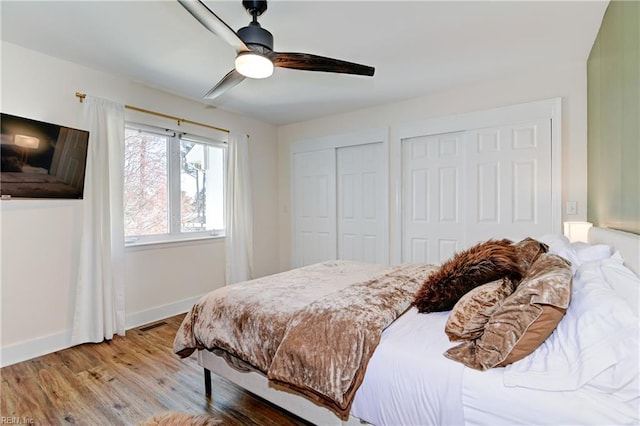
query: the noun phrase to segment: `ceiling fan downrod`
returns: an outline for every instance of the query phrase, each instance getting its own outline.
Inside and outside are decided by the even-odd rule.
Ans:
[[[259,45],[265,47],[270,50],[273,50],[273,35],[267,30],[261,27],[257,19],[267,8],[267,1],[261,0],[243,0],[243,5],[247,11],[252,15],[252,21],[249,25],[239,29],[237,33],[244,43],[248,45]]]

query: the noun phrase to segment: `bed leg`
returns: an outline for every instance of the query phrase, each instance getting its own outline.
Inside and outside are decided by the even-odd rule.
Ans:
[[[204,368],[204,378],[205,390],[205,394],[207,397],[211,397],[212,390],[211,379],[211,372],[208,368]]]

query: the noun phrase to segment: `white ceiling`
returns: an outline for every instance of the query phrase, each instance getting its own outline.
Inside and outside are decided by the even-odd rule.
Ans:
[[[264,80],[246,80],[217,99],[205,102],[201,97],[233,68],[235,50],[203,27],[175,1],[13,1],[1,0],[1,39],[24,47],[131,79],[159,89],[275,124],[284,124],[415,97],[499,76],[571,61],[586,61],[608,3],[604,1],[440,1],[295,1],[273,0],[259,22],[274,35],[274,50],[318,54],[376,67],[375,77],[300,71],[277,68],[271,78]],[[206,1],[206,4],[235,31],[251,20],[239,1]]]

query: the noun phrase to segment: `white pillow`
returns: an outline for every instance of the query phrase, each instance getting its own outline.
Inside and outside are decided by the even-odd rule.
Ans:
[[[504,385],[552,391],[566,391],[575,390],[590,382],[593,386],[613,392],[613,390],[628,391],[628,381],[622,380],[623,374],[601,374],[626,359],[638,355],[640,329],[637,317],[623,298],[616,294],[604,278],[597,261],[584,263],[574,277],[572,299],[565,316],[560,322],[552,335],[529,356],[505,368]],[[636,363],[628,373],[638,375],[638,364]],[[640,391],[636,388],[636,397],[640,396]]]
[[[585,243],[575,242],[572,246],[576,254],[579,261],[579,266],[586,262],[602,260],[607,259],[611,257],[611,247],[607,245],[603,244],[590,245]]]
[[[571,243],[566,236],[559,234],[548,234],[538,238],[538,240],[548,245],[550,253],[563,257],[571,263],[572,270],[574,275],[582,263],[593,261],[606,259],[611,256],[611,248],[607,245],[602,244],[592,245],[581,242],[577,242]]]
[[[636,315],[639,315],[640,309],[640,278],[632,271],[624,265],[624,261],[620,253],[616,252],[613,256],[600,262],[601,271],[606,281],[613,289],[620,296],[628,303]]]
[[[538,240],[548,245],[549,249],[548,252],[562,257],[570,262],[572,268],[572,272],[575,273],[580,262],[574,248],[568,239],[564,235],[558,234],[549,234],[538,238]]]
[[[565,235],[559,234],[547,234],[535,239],[546,244],[549,246],[549,251],[553,254],[559,254],[559,253],[567,250],[573,252],[574,250],[571,243]]]

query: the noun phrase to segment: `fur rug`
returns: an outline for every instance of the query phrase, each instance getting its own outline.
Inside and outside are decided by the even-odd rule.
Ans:
[[[155,415],[139,423],[138,426],[208,426],[221,425],[222,421],[215,418],[208,414],[190,414],[178,412],[166,412],[164,413]]]

